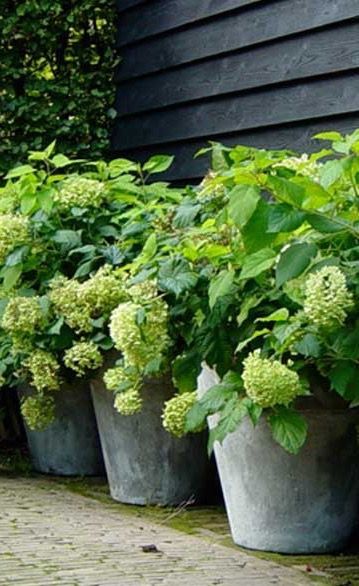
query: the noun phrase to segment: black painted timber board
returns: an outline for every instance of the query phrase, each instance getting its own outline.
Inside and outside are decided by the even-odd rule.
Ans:
[[[165,71],[142,78],[134,79],[120,84],[117,100],[117,110],[120,115],[124,115],[154,109],[159,109],[175,104],[263,86],[354,69],[359,67],[359,25],[350,21],[349,23],[293,37],[225,56],[217,57],[208,61],[190,64],[174,70]]]
[[[140,114],[118,120],[115,130],[115,144],[121,144],[124,149],[129,149],[140,145],[159,144],[170,141],[191,139],[202,136],[214,136],[219,134],[270,125],[279,124],[339,114],[359,111],[359,74],[352,73],[344,76],[337,76],[326,79],[318,79],[303,83],[277,87],[245,94],[239,96],[233,95],[200,103],[190,104],[163,111],[157,111]]]
[[[359,113],[354,116],[334,117],[318,121],[310,121],[305,124],[298,124],[279,127],[271,127],[248,132],[234,133],[230,135],[221,135],[215,138],[219,141],[229,146],[239,144],[272,149],[292,149],[298,152],[312,152],[326,146],[325,142],[311,139],[313,135],[323,131],[335,129],[345,133],[350,133],[359,127]],[[194,154],[201,148],[206,145],[207,137],[188,143],[163,144],[160,148],[145,148],[132,150],[125,153],[129,158],[144,161],[156,152],[175,155],[175,162],[171,169],[166,173],[166,180],[185,180],[191,178],[199,178],[203,176],[209,167],[209,161],[207,156],[202,156],[194,159]]]
[[[118,79],[126,79],[165,69],[223,53],[236,50],[272,40],[359,16],[359,0],[276,0],[272,2],[260,3],[238,13],[228,13],[222,17],[192,26],[184,30],[172,31],[165,35],[145,40],[133,46],[122,48],[121,55],[123,59],[118,72]]]
[[[164,2],[160,0],[140,5],[136,11],[132,10],[122,16],[119,25],[119,46],[125,45],[141,39],[174,29],[211,17],[239,8],[253,5],[259,2],[268,2],[268,0],[170,0]]]

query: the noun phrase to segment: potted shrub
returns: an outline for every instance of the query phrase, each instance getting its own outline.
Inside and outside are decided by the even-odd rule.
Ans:
[[[1,191],[0,244],[1,341],[5,356],[1,366],[2,382],[18,388],[21,399],[21,407],[35,467],[41,471],[62,474],[97,474],[102,472],[103,464],[87,376],[88,367],[97,368],[102,360],[99,347],[106,347],[106,339],[91,321],[100,315],[106,300],[104,289],[114,280],[109,273],[117,266],[132,259],[141,248],[141,238],[145,238],[150,223],[146,219],[157,202],[153,197],[146,209],[145,201],[141,202],[144,220],[132,224],[126,242],[122,230],[126,224],[128,209],[136,207],[138,194],[146,197],[146,188],[139,176],[142,171],[136,164],[120,159],[107,164],[100,162],[72,161],[60,154],[54,154],[54,142],[43,152],[30,153],[28,164],[14,168],[7,175]],[[94,330],[99,336],[88,346],[76,346],[78,353],[84,352],[85,366],[70,370],[63,361],[64,354],[87,332]],[[99,293],[76,286],[101,267],[95,283]],[[151,171],[160,163],[157,159],[150,163]],[[62,303],[66,307],[66,317],[61,312]],[[83,304],[79,305],[79,295],[84,295]],[[165,191],[165,186],[159,185],[158,192]]]
[[[359,361],[358,344],[358,205],[359,135],[358,131],[346,138],[335,132],[318,135],[318,139],[331,140],[332,147],[309,156],[239,147],[232,149],[216,146],[216,158],[220,166],[206,180],[204,189],[222,196],[222,207],[215,220],[218,227],[227,231],[229,250],[212,275],[208,290],[208,313],[213,328],[208,333],[207,344],[214,342],[218,324],[224,334],[214,361],[207,353],[198,384],[199,399],[187,414],[186,429],[193,431],[208,417],[210,432],[209,446],[214,448],[234,541],[245,547],[290,553],[324,552],[340,549],[348,539],[356,522],[359,500],[358,448],[356,435]]]

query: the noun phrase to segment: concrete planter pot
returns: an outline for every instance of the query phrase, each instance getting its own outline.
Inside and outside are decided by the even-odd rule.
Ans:
[[[101,449],[91,397],[88,384],[81,382],[69,385],[64,384],[62,388],[54,394],[56,409],[56,421],[42,432],[29,430],[25,422],[25,429],[34,469],[40,473],[68,476],[97,476],[105,473]],[[27,387],[23,387],[17,391],[20,399],[29,395],[33,392]]]
[[[113,406],[114,395],[105,388],[101,378],[92,382],[92,393],[111,495],[115,500],[125,503],[144,505],[152,504],[167,505],[177,505],[190,499],[201,500],[207,484],[208,459],[206,449],[206,434],[192,435],[179,439],[172,436],[162,427],[161,414],[164,401],[173,396],[173,387],[167,378],[147,380],[142,391],[143,407],[141,413],[131,416],[120,415]]]
[[[216,442],[214,450],[234,543],[247,548],[292,554],[319,553],[338,551],[346,544],[356,524],[359,507],[359,453],[355,427],[355,418],[349,410],[331,411],[310,409],[303,411],[309,426],[308,439],[297,456],[286,453],[272,438],[270,429],[263,418],[255,429],[248,419],[233,433],[227,436],[222,445]],[[199,378],[199,393],[203,393],[218,381],[217,374],[205,366]],[[214,416],[209,418],[209,428],[213,427],[216,422]]]

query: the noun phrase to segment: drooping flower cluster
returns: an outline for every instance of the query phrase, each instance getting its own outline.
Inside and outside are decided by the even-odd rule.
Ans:
[[[243,362],[244,369],[242,375],[245,389],[248,396],[255,403],[261,407],[265,408],[272,407],[276,405],[289,405],[295,398],[303,393],[303,387],[297,373],[286,366],[279,361],[261,357],[259,349],[248,355]]]
[[[31,384],[40,392],[45,390],[52,391],[58,390],[60,385],[58,374],[60,366],[54,355],[46,351],[38,349],[32,352],[31,356],[25,361],[24,365],[31,375]]]
[[[102,365],[103,360],[102,356],[95,343],[84,341],[75,343],[70,349],[67,349],[64,355],[64,363],[66,367],[71,369],[79,375],[81,376],[85,374],[87,370],[94,370],[98,368]]]
[[[0,263],[2,264],[10,253],[16,248],[29,242],[29,223],[27,218],[19,215],[11,214],[0,214]]]
[[[38,394],[26,398],[21,403],[21,412],[29,428],[36,431],[43,431],[55,420],[55,404],[53,398],[49,395]]]
[[[80,176],[71,176],[64,181],[61,188],[54,197],[54,200],[60,209],[66,211],[74,207],[84,208],[91,207],[99,207],[105,198],[106,194],[105,185],[100,181]]]
[[[103,379],[107,389],[115,393],[125,391],[131,388],[138,388],[141,382],[141,378],[137,370],[132,368],[126,368],[123,366],[116,366],[109,369],[105,373]]]
[[[78,333],[83,332],[90,332],[93,328],[92,320],[101,315],[110,313],[124,298],[124,278],[109,266],[106,266],[101,268],[89,279],[83,283],[62,276],[57,278],[52,281],[49,297],[58,315],[63,317],[67,324]]]
[[[328,266],[315,273],[311,274],[308,278],[305,290],[304,312],[310,322],[321,328],[331,329],[342,325],[347,317],[347,312],[353,307],[353,298],[347,287],[345,275],[338,267]]]
[[[6,307],[1,322],[1,327],[12,336],[34,335],[44,322],[44,316],[42,312],[38,297],[27,297],[19,296],[11,298]]]
[[[116,394],[114,402],[114,406],[117,411],[121,414],[127,416],[133,415],[141,410],[143,402],[141,397],[139,391],[135,389],[132,389]]]
[[[181,437],[185,434],[185,425],[186,417],[196,400],[196,392],[187,392],[177,395],[165,403],[162,415],[162,419],[163,427],[174,436]]]
[[[113,312],[111,316],[110,327],[110,334],[115,344],[115,347],[122,352],[126,365],[134,366],[141,370],[145,368],[147,364],[155,360],[161,360],[163,354],[168,347],[169,339],[167,330],[168,314],[168,308],[166,303],[160,299],[156,299],[151,305],[145,308],[139,304],[135,303],[131,301],[120,304]]]

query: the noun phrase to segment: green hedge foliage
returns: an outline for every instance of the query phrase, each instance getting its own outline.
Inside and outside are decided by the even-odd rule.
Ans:
[[[58,146],[64,154],[80,156],[101,157],[106,156],[111,120],[115,113],[112,107],[114,96],[113,71],[116,61],[114,46],[116,18],[115,2],[111,0],[35,0],[3,0],[1,4],[0,25],[0,172],[17,163],[29,149],[40,150],[56,138]]]

